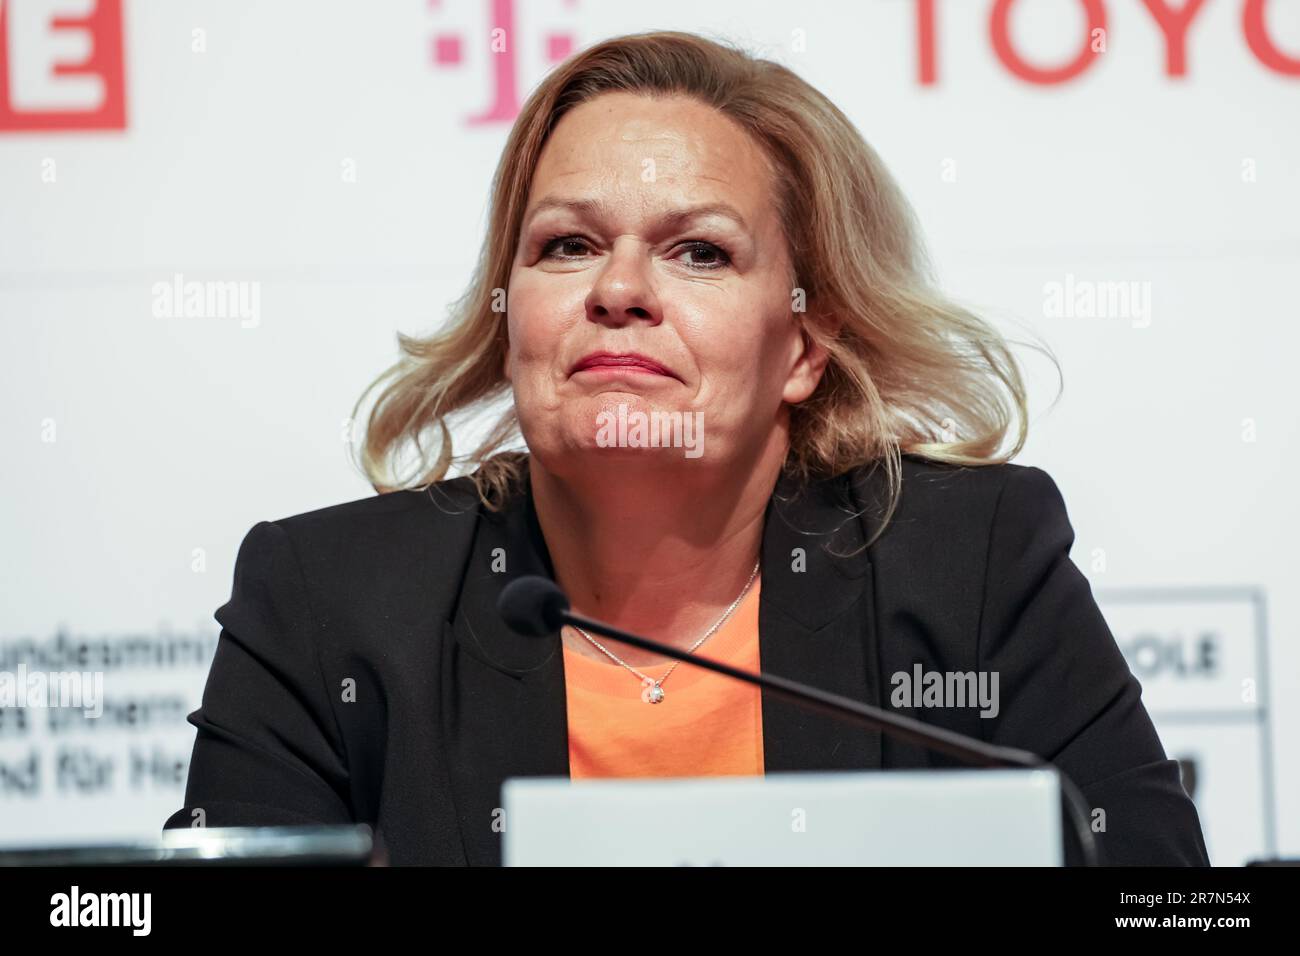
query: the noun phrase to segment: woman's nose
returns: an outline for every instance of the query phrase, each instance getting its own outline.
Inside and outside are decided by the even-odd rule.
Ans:
[[[599,266],[597,276],[587,299],[587,315],[589,320],[616,327],[639,321],[657,324],[661,319],[661,310],[654,291],[651,273],[652,265],[647,244],[629,237],[624,237],[615,242],[613,250],[604,263]]]

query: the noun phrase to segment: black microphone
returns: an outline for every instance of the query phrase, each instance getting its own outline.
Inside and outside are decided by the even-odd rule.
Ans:
[[[566,595],[551,579],[527,574],[508,583],[498,598],[497,607],[504,621],[517,632],[529,636],[545,636],[559,631],[564,623],[595,632],[633,646],[761,687],[772,695],[817,712],[824,713],[878,730],[903,741],[953,756],[975,766],[993,768],[1056,769],[1086,866],[1098,864],[1086,802],[1077,788],[1061,770],[1043,758],[1028,751],[989,744],[975,738],[931,725],[799,682],[762,672],[754,673],[637,635],[572,612]]]
[[[499,597],[497,607],[503,619],[514,631],[527,636],[544,636],[559,630],[564,622],[563,614],[569,610],[570,604],[563,592],[552,580],[541,576],[526,575],[509,582]]]

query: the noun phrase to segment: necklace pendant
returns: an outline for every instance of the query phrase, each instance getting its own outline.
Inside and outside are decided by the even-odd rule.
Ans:
[[[663,701],[665,695],[661,686],[657,684],[647,682],[641,696],[644,701],[651,704],[657,704]]]

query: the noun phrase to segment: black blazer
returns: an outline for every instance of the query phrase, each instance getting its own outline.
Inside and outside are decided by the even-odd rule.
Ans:
[[[520,638],[500,621],[494,604],[505,583],[520,574],[554,574],[529,493],[520,493],[498,514],[481,507],[467,477],[417,492],[394,492],[254,526],[239,549],[231,600],[215,614],[222,629],[200,708],[188,717],[197,729],[184,804],[163,826],[189,827],[201,807],[205,826],[368,822],[378,829],[394,864],[500,864],[500,785],[509,775],[568,775],[566,700],[560,637]],[[914,718],[1050,758],[1081,787],[1090,807],[1105,810],[1106,830],[1096,834],[1103,862],[1118,864],[1209,864],[1197,814],[1140,701],[1140,691],[1069,551],[1074,536],[1061,495],[1047,472],[1014,464],[958,468],[904,455],[901,500],[882,537],[860,548],[879,525],[886,489],[883,468],[864,469],[799,490],[783,476],[767,508],[763,538],[759,630],[762,669],[888,708],[894,673],[924,671],[998,671],[1001,709],[996,718],[980,718],[978,708],[898,708]],[[765,772],[955,767],[956,761],[763,695]]]

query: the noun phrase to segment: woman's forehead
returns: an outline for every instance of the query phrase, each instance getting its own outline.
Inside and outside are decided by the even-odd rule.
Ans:
[[[604,95],[574,108],[561,119],[541,155],[530,190],[530,209],[560,193],[578,200],[600,196],[608,202],[625,201],[658,205],[674,189],[692,203],[709,202],[732,205],[742,221],[754,221],[756,211],[770,204],[770,174],[760,148],[738,124],[709,107],[685,97],[656,98],[620,93]]]

